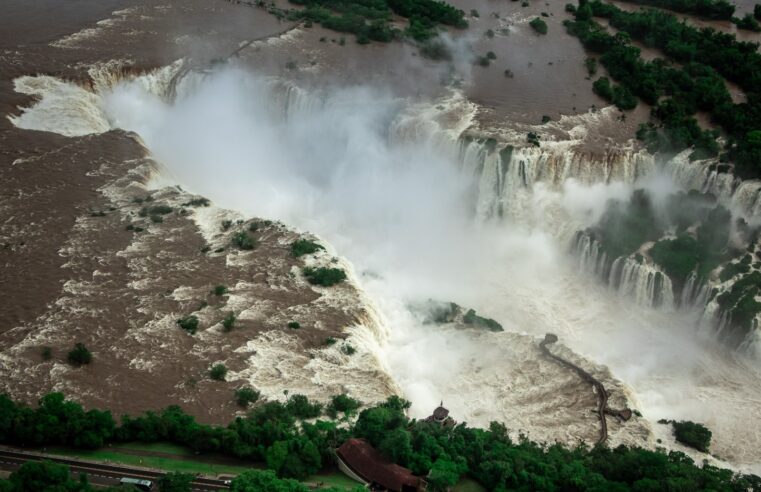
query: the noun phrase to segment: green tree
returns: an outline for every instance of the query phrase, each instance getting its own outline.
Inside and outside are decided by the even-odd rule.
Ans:
[[[23,464],[17,471],[13,472],[9,478],[12,490],[19,492],[88,492],[92,490],[83,475],[79,481],[71,478],[68,466],[45,461],[40,462],[28,462]]]
[[[92,360],[92,355],[85,345],[81,343],[77,343],[72,350],[68,353],[67,358],[70,364],[77,366],[85,365],[89,364]]]
[[[240,474],[232,481],[230,489],[233,492],[308,492],[309,490],[306,486],[294,480],[278,478],[274,472],[270,471],[250,470]]]
[[[210,378],[217,381],[224,381],[228,370],[224,364],[218,363],[211,367],[209,374]]]
[[[192,489],[191,484],[194,479],[194,475],[188,473],[174,472],[170,472],[160,478],[157,483],[160,492],[190,492]]]

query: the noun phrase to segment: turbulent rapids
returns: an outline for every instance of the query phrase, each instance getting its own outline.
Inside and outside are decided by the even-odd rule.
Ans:
[[[413,415],[423,417],[443,398],[457,419],[484,426],[494,419],[541,440],[595,441],[597,434],[593,391],[568,370],[542,358],[537,338],[551,330],[564,345],[553,349],[591,373],[609,389],[611,408],[639,408],[647,418],[612,424],[610,441],[655,446],[656,437],[674,449],[682,449],[656,421],[661,418],[687,418],[704,421],[714,430],[715,454],[738,468],[752,468],[761,439],[759,356],[761,352],[757,324],[735,351],[718,342],[726,319],[708,293],[712,286],[691,276],[678,293],[668,276],[654,263],[633,256],[611,257],[588,231],[598,223],[609,200],[628,200],[637,187],[661,190],[695,189],[712,193],[737,216],[752,223],[761,218],[761,185],[717,173],[714,162],[691,163],[682,155],[662,163],[643,151],[620,149],[593,154],[578,145],[591,118],[606,118],[604,113],[560,120],[538,147],[526,143],[524,127],[482,128],[477,121],[478,107],[456,90],[436,100],[406,101],[373,87],[303,88],[279,78],[257,76],[235,69],[192,71],[179,62],[154,72],[126,77],[113,67],[93,68],[91,88],[45,76],[17,78],[16,90],[40,99],[11,119],[16,126],[75,136],[120,129],[134,132],[161,167],[151,186],[179,185],[245,217],[270,218],[319,235],[342,257],[367,306],[364,322],[354,328],[350,339],[367,354],[364,370],[383,372],[413,404]],[[304,393],[320,378],[343,378],[336,370],[314,372],[321,361],[295,361],[279,375],[268,373],[267,366],[295,348],[269,334],[248,342],[256,356],[238,373],[276,399],[278,377],[286,377]],[[458,302],[502,323],[507,332],[493,333],[454,325],[428,326],[410,306],[429,299]],[[217,217],[194,212],[199,229],[212,239]]]

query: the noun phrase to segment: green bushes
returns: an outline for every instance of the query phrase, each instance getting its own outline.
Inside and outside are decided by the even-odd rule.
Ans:
[[[212,366],[209,371],[209,377],[216,381],[224,381],[228,370],[224,364],[218,363]]]
[[[212,288],[212,293],[216,296],[221,296],[225,295],[228,291],[228,289],[223,285],[216,285],[213,290]]]
[[[730,20],[734,13],[736,7],[725,0],[624,0],[629,3],[660,8],[677,12],[690,14],[707,19],[720,20]]]
[[[292,321],[287,324],[288,329],[289,328],[294,329],[300,329],[301,326],[299,322],[295,321]]]
[[[85,345],[81,343],[76,343],[73,349],[68,353],[67,358],[69,363],[75,366],[80,366],[89,364],[92,360],[92,355]]]
[[[288,398],[285,406],[287,411],[292,415],[300,419],[309,419],[319,417],[322,413],[322,405],[316,402],[314,403],[310,402],[306,396],[299,394],[294,394]]]
[[[373,41],[388,42],[403,35],[399,30],[391,26],[392,13],[407,18],[409,22],[404,34],[418,41],[424,41],[433,37],[439,24],[449,25],[459,28],[467,27],[463,12],[441,1],[427,0],[290,0],[295,4],[305,6],[303,10],[289,10],[286,15],[292,20],[303,20],[320,23],[323,27],[340,32],[347,32],[355,35],[358,43],[363,44]]]
[[[346,393],[333,396],[327,407],[327,414],[332,418],[337,418],[338,414],[342,413],[346,415],[353,415],[362,405],[361,401],[351,398]]]
[[[754,16],[757,20],[761,21],[761,4],[756,4],[754,7]]]
[[[761,26],[754,16],[750,14],[746,14],[743,18],[733,18],[732,21],[738,28],[755,32],[761,32]]]
[[[309,254],[313,254],[319,251],[324,250],[324,247],[318,243],[308,240],[303,239],[299,239],[291,243],[290,249],[293,257],[298,257]]]
[[[305,267],[302,271],[304,275],[310,284],[327,287],[335,285],[347,279],[347,276],[343,270],[336,268],[318,267],[320,268]]]
[[[637,100],[633,95],[626,87],[619,85],[612,85],[607,77],[601,77],[593,83],[593,91],[604,99],[616,105],[620,110],[630,110],[635,108],[637,104]]]
[[[255,402],[260,398],[260,392],[252,388],[248,387],[244,387],[239,389],[235,391],[235,400],[238,405],[242,407],[246,407]]]
[[[184,330],[193,335],[197,332],[199,322],[198,318],[194,315],[190,315],[183,318],[177,320],[177,324]]]
[[[702,452],[708,452],[712,436],[712,432],[702,424],[696,423],[689,421],[681,421],[677,422],[671,422],[676,440],[681,443],[698,450]]]
[[[463,317],[463,322],[467,325],[471,325],[488,329],[489,331],[496,332],[500,332],[504,331],[504,330],[500,323],[492,319],[483,317],[476,314],[476,313],[473,309],[469,309]]]
[[[251,237],[246,231],[240,231],[234,234],[231,241],[233,245],[242,250],[253,250],[256,246],[256,240]]]
[[[228,332],[231,331],[234,327],[237,319],[233,312],[230,312],[224,319],[222,323],[224,332]]]
[[[546,35],[548,31],[548,27],[545,21],[540,18],[541,17],[536,17],[529,22],[529,24],[533,29],[533,30],[542,35]]]

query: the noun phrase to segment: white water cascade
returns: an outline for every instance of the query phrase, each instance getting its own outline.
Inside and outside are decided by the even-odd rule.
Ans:
[[[619,196],[655,168],[653,160],[640,152],[618,151],[601,158],[579,153],[550,141],[534,148],[517,139],[466,138],[474,130],[477,107],[458,94],[432,102],[412,103],[359,87],[314,93],[282,81],[239,74],[189,74],[159,90],[129,83],[117,85],[103,103],[109,126],[135,130],[155,156],[186,186],[231,209],[277,219],[321,234],[355,265],[359,281],[377,304],[384,324],[390,327],[389,340],[376,348],[400,385],[423,413],[443,396],[454,413],[474,424],[486,425],[490,419],[507,420],[517,428],[538,432],[559,422],[572,438],[586,412],[547,416],[540,425],[526,415],[542,415],[550,395],[540,383],[556,376],[538,373],[533,337],[552,330],[575,351],[606,365],[632,387],[619,389],[640,406],[648,419],[677,418],[706,422],[714,431],[714,452],[744,468],[755,465],[761,441],[761,418],[755,414],[761,393],[759,368],[695,340],[693,327],[671,310],[644,309],[577,274],[579,266],[610,281],[610,271],[621,271],[616,291],[648,305],[675,303],[663,290],[671,288],[657,270],[626,258],[614,265],[592,238],[580,238],[573,233],[595,224],[607,199]],[[499,321],[507,331],[501,334],[466,334],[419,325],[406,308],[408,299],[449,299]],[[567,244],[574,237],[582,258],[569,259]],[[572,198],[568,186],[573,180],[580,192]],[[557,394],[571,403],[576,395]]]

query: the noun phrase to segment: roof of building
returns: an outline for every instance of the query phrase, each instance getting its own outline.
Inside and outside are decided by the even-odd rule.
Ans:
[[[403,487],[410,487],[417,488],[420,482],[420,478],[413,475],[411,471],[388,461],[364,439],[349,439],[337,449],[338,457],[353,471],[369,482],[378,484],[392,491],[401,491]]]
[[[443,401],[442,404],[433,411],[433,417],[437,420],[441,420],[439,421],[446,419],[449,414],[449,410],[443,407]]]

